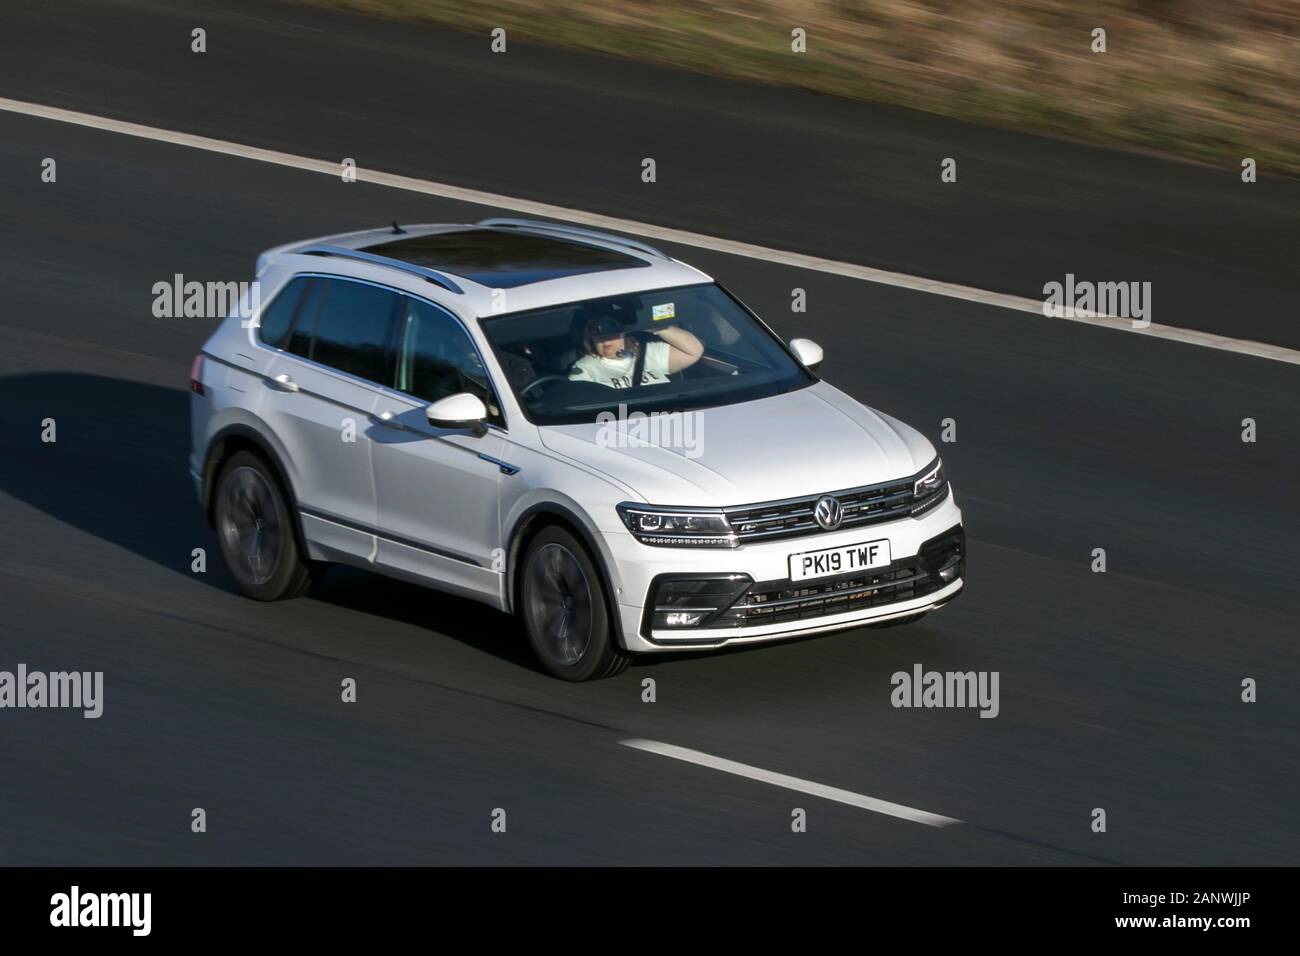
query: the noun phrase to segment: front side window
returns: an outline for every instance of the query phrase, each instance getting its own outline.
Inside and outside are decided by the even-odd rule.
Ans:
[[[321,298],[315,318],[314,332],[309,358],[343,372],[378,383],[388,382],[390,343],[395,308],[401,296],[394,292],[366,283],[343,280],[319,279],[316,283],[322,287]],[[311,317],[304,312],[297,325]]]
[[[399,320],[398,334],[399,344],[396,384],[397,389],[429,403],[463,392],[468,392],[480,398],[489,409],[489,421],[501,425],[501,412],[490,385],[488,375],[470,338],[456,319],[440,308],[416,299],[405,297]]]
[[[804,387],[816,381],[748,310],[716,284],[702,284],[607,297],[482,320],[482,327],[529,419],[538,424],[576,424],[596,420],[602,413],[687,411],[754,400]]]

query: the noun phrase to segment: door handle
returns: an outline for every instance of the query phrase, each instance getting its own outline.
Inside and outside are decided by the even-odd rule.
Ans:
[[[382,425],[398,430],[405,430],[406,426],[401,422],[397,418],[392,411],[385,411],[371,416],[373,420]]]
[[[281,373],[268,382],[269,387],[286,392],[299,392],[299,387],[288,373]]]

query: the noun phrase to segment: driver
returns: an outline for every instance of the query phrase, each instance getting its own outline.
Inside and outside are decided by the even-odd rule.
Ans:
[[[626,334],[623,326],[612,315],[598,315],[588,319],[584,327],[583,354],[574,364],[569,373],[569,380],[593,382],[619,389],[631,387],[640,343],[636,337]],[[704,351],[704,345],[690,332],[677,326],[652,330],[657,339],[646,342],[641,384],[645,385],[666,383],[669,375],[689,367],[699,360]]]

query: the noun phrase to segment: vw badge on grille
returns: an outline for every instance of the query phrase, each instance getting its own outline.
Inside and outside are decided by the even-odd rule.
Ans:
[[[818,499],[815,506],[814,515],[819,526],[823,529],[829,531],[837,529],[840,525],[843,517],[841,503],[835,498],[828,495]]]

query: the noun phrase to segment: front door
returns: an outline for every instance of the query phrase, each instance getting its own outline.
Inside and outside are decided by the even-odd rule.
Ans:
[[[503,469],[499,463],[508,448],[496,399],[476,348],[458,319],[440,307],[405,295],[398,313],[396,388],[382,392],[373,410],[371,434],[379,536],[377,562],[408,576],[434,579],[451,590],[482,598],[498,599],[504,577],[498,494]],[[459,392],[470,392],[481,398],[490,411],[488,432],[478,438],[465,429],[438,428],[428,422],[425,411],[430,403]]]

